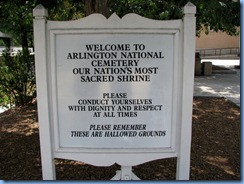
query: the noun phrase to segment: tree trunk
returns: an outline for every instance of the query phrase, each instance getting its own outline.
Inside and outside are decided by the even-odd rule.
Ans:
[[[28,47],[28,43],[27,36],[27,32],[25,31],[23,31],[21,37],[22,41],[22,45],[23,49],[29,48]]]
[[[2,39],[4,43],[7,48],[10,48],[11,44],[11,39],[9,38],[2,38]]]
[[[100,13],[104,15],[104,16],[108,18],[110,15],[109,10],[109,6],[108,4],[109,0],[85,0],[85,15],[87,16],[93,13]]]
[[[28,50],[28,42],[27,31],[24,29],[22,29],[21,39],[22,43],[22,48],[24,52],[27,50]]]

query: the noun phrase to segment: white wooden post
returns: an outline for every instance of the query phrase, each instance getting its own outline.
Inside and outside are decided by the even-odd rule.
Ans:
[[[116,171],[116,175],[110,180],[139,180],[141,179],[137,177],[132,171],[132,166],[121,166],[121,170]]]
[[[177,167],[176,180],[189,180],[190,170],[190,154],[191,148],[192,114],[193,93],[194,79],[194,70],[195,46],[195,20],[196,7],[192,3],[188,2],[184,7],[183,12],[184,10],[183,27],[183,73],[182,96],[182,113],[181,118],[182,122],[180,142],[180,147],[179,154],[177,160]],[[188,89],[191,88],[191,90]]]
[[[35,49],[35,63],[36,75],[37,91],[38,113],[39,130],[40,138],[41,153],[42,165],[42,174],[44,180],[55,180],[56,178],[55,167],[52,149],[51,133],[50,120],[50,110],[48,96],[48,92],[47,61],[46,26],[46,18],[48,15],[47,11],[42,5],[38,5],[33,11],[34,18],[34,35],[35,41],[34,39]]]

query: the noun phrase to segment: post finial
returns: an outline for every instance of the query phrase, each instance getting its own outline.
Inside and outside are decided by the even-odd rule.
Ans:
[[[40,4],[36,6],[33,10],[33,16],[36,18],[43,18],[48,16],[48,14],[47,10],[43,7],[44,6]]]
[[[195,14],[196,12],[196,7],[193,3],[189,2],[184,6],[183,10],[184,14]]]

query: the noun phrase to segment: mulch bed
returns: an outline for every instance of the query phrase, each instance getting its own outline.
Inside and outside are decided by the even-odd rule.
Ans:
[[[190,180],[240,180],[240,108],[231,102],[223,98],[195,97],[193,105],[192,147],[191,156]],[[1,127],[0,131],[0,180],[42,180],[41,165],[37,112],[35,103],[25,107],[9,110],[0,114],[0,123]],[[121,167],[115,164],[109,167],[96,167],[80,162],[68,160],[55,159],[57,180],[108,180],[112,178]],[[157,160],[133,167],[133,171],[137,176],[143,180],[175,180],[176,176],[176,158]]]

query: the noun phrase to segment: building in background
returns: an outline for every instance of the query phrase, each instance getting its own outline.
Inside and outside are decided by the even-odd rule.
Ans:
[[[4,41],[2,42],[4,42],[6,46],[12,46],[13,42],[12,40],[12,36],[11,35],[0,32],[0,39]]]
[[[210,31],[208,35],[207,35],[203,32],[202,32],[200,37],[196,37],[196,49],[206,49],[223,48],[227,48],[240,47],[240,35],[236,36],[231,36],[224,32],[218,32]]]
[[[203,31],[200,36],[201,37],[196,37],[196,52],[200,53],[200,57],[203,58],[221,58],[225,57],[232,58],[234,59],[239,58],[240,52],[240,34],[236,36],[231,36],[224,32],[219,31],[219,32],[210,31],[207,35]]]

